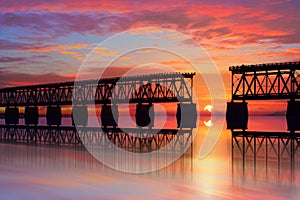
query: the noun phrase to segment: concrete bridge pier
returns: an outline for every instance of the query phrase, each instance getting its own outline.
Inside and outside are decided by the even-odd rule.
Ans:
[[[61,107],[59,106],[57,106],[53,107],[49,106],[48,105],[46,113],[46,117],[47,125],[51,126],[52,125],[57,125],[57,126],[61,125],[62,115]]]
[[[248,104],[245,102],[228,102],[227,105],[226,117],[227,125],[227,129],[232,129],[230,130],[237,129],[247,129],[248,127]]]
[[[286,114],[286,117],[288,129],[290,131],[300,130],[300,101],[291,100],[289,101],[288,102]]]
[[[38,107],[25,107],[25,111],[24,116],[26,126],[27,125],[32,124],[37,125],[39,121],[39,114]]]
[[[16,107],[6,107],[5,112],[5,123],[8,124],[15,124],[15,125],[19,123],[19,109]]]
[[[179,128],[195,128],[197,123],[197,113],[196,104],[192,103],[182,104],[184,103],[179,103],[177,106],[177,114],[176,112],[177,126]]]
[[[118,125],[119,116],[118,107],[117,105],[113,105],[109,104],[110,105],[104,104],[106,105],[102,105],[101,114],[101,118],[102,126],[105,127],[117,127]]]
[[[146,104],[142,104],[140,103],[136,105],[136,113],[135,118],[136,116],[136,122],[137,126],[144,127],[153,127],[154,125],[154,108],[152,103]]]
[[[74,124],[81,126],[86,126],[88,123],[88,109],[86,105],[82,105],[84,106],[73,106],[72,111],[72,122],[73,126]]]

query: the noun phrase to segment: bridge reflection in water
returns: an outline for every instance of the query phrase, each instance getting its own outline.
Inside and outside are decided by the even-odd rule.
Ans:
[[[35,167],[44,167],[43,165],[55,166],[58,164],[50,164],[57,159],[58,154],[69,154],[65,157],[63,157],[58,161],[67,167],[83,166],[97,170],[98,167],[102,172],[109,169],[92,157],[86,149],[92,149],[98,151],[107,161],[116,163],[125,162],[132,166],[140,166],[144,164],[152,166],[156,168],[158,164],[174,157],[174,162],[176,159],[176,152],[185,152],[178,160],[170,165],[165,169],[157,173],[167,174],[172,172],[177,178],[181,173],[183,174],[179,176],[192,177],[192,166],[193,148],[192,144],[193,136],[193,132],[192,128],[186,129],[162,129],[126,128],[122,129],[118,128],[108,128],[86,127],[60,126],[56,127],[42,126],[12,125],[0,125],[0,143],[6,143],[1,145],[1,150],[6,156],[1,158],[1,163],[9,162],[13,162],[8,164],[24,165],[26,167],[32,167],[32,165],[38,165]],[[160,150],[158,154],[153,154],[154,158],[149,159],[146,164],[144,159],[133,159],[126,154],[126,152],[141,153],[157,152],[155,151]],[[115,146],[125,151],[121,154],[115,153]],[[43,152],[46,148],[50,152]],[[21,152],[17,149],[23,149]],[[19,144],[27,144],[25,146]]]
[[[280,182],[280,183],[284,182],[288,184],[298,182],[300,181],[300,174],[298,173],[300,169],[300,133],[282,132],[237,131],[232,131],[232,176],[234,182],[263,181]]]
[[[127,151],[142,152],[149,152],[157,150],[167,145],[171,150],[184,149],[191,145],[192,139],[192,128],[182,129],[154,129],[132,128],[109,128],[87,127],[61,126],[54,127],[50,126],[38,126],[16,125],[0,125],[0,141],[5,142],[20,143],[43,144],[68,145],[75,146],[82,146],[83,143],[86,146],[107,147],[115,145]]]

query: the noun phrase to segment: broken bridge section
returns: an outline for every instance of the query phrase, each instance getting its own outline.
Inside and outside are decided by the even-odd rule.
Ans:
[[[230,103],[228,101],[226,117],[227,115],[227,127],[230,129],[247,129],[248,113],[248,108],[247,101],[257,101],[280,100],[288,100],[287,112],[286,113],[288,129],[292,131],[296,130],[300,130],[300,124],[296,122],[299,121],[300,117],[300,62],[286,62],[284,63],[274,63],[251,65],[245,65],[228,67],[231,74],[232,81],[231,92],[232,98]]]

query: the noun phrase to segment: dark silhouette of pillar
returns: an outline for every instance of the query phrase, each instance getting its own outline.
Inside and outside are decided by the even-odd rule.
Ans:
[[[290,131],[300,130],[300,101],[296,101],[292,100],[293,101],[288,101],[287,109],[286,113],[286,117],[288,129]]]
[[[137,126],[146,127],[146,126],[151,127],[155,126],[154,125],[154,109],[152,104],[142,104],[140,103],[136,105],[136,113],[135,118],[136,116],[136,122]]]
[[[15,107],[14,108],[8,107],[5,110],[5,123],[8,124],[18,124],[19,122],[19,109]]]
[[[72,109],[72,123],[80,126],[86,126],[88,123],[88,110],[87,106],[74,106]]]
[[[179,103],[177,106],[177,114],[176,112],[177,124],[178,128],[195,128],[197,123],[197,113],[196,104],[192,103],[186,104]]]
[[[47,125],[61,125],[62,115],[61,107],[59,106],[54,107],[48,106],[47,109],[46,113]]]
[[[25,111],[24,116],[25,120],[25,124],[30,125],[28,124],[32,124],[37,125],[39,120],[39,114],[38,107],[25,107]]]
[[[104,127],[111,126],[115,127],[118,126],[119,113],[118,112],[118,106],[116,105],[103,105],[101,111],[101,118],[102,126]]]
[[[226,117],[227,125],[227,129],[247,129],[248,123],[248,107],[246,102],[228,102],[227,105]]]

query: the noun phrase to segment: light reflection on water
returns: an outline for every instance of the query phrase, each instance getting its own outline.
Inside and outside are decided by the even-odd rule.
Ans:
[[[41,146],[14,144],[0,144],[0,199],[83,199],[132,199],[136,198],[145,199],[264,199],[297,199],[300,187],[300,154],[296,152],[292,163],[288,151],[282,153],[279,163],[276,152],[257,156],[256,162],[250,150],[244,157],[235,145],[232,152],[232,143],[231,132],[224,127],[220,139],[211,153],[204,159],[199,160],[199,150],[208,128],[202,124],[205,119],[201,119],[200,126],[193,147],[193,152],[189,151],[180,159],[173,164],[161,170],[151,173],[137,175],[118,172],[103,165],[94,159],[88,152],[81,148],[75,148],[48,146]],[[250,117],[249,130],[264,131],[286,131],[285,117]]]

